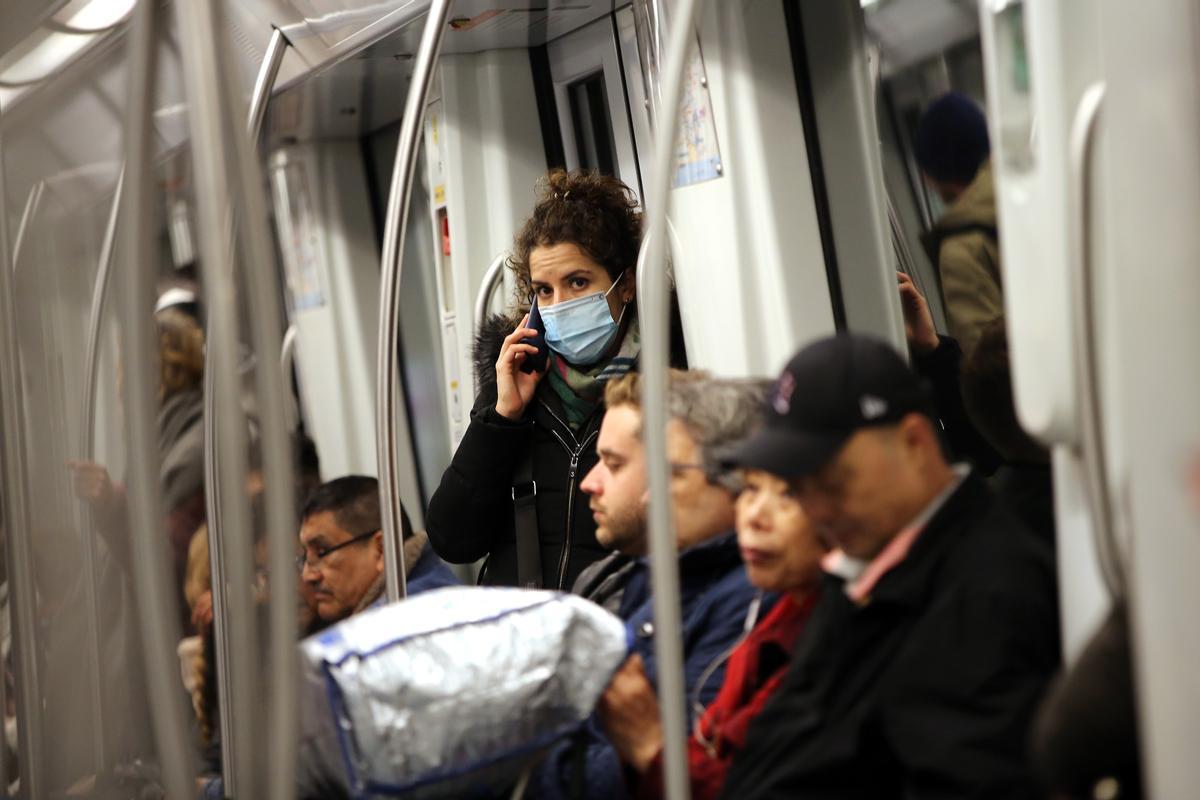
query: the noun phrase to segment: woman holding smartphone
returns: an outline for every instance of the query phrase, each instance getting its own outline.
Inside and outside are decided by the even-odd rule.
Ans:
[[[532,309],[517,319],[491,318],[479,333],[475,346],[477,396],[467,431],[430,502],[426,522],[431,543],[443,560],[465,564],[486,557],[481,584],[569,590],[582,569],[607,554],[596,541],[594,522],[578,483],[596,462],[596,441],[602,416],[604,382],[635,369],[640,348],[635,301],[635,268],[641,240],[641,216],[634,193],[617,179],[595,173],[553,171],[540,182],[537,206],[516,237],[509,267],[513,270],[519,303]]]

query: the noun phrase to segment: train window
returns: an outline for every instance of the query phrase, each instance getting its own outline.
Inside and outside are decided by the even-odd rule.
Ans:
[[[568,87],[570,110],[581,168],[597,170],[603,174],[616,175],[617,158],[606,86],[603,72],[597,72],[571,83]]]

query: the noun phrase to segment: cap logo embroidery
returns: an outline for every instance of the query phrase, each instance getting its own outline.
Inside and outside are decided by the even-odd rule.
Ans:
[[[790,403],[796,387],[795,379],[791,373],[785,372],[777,382],[772,400],[772,406],[777,413],[781,415],[786,415],[790,410]]]
[[[865,395],[860,398],[860,408],[863,418],[867,420],[875,420],[885,415],[888,410],[888,405],[886,401],[878,397],[870,395]]]

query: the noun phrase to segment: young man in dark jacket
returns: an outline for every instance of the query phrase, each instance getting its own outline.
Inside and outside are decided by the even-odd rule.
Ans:
[[[786,368],[773,393],[766,428],[739,450],[738,461],[794,478],[798,496],[811,520],[836,548],[822,592],[783,685],[751,727],[745,749],[733,765],[722,796],[744,800],[763,798],[1036,798],[1026,761],[1029,722],[1059,658],[1055,577],[1049,548],[995,501],[982,478],[946,463],[922,386],[889,345],[849,335],[821,341],[800,352]]]
[[[672,371],[668,391],[668,456],[672,468],[671,489],[678,547],[686,690],[690,708],[707,706],[715,697],[724,678],[724,656],[744,632],[747,614],[757,590],[748,582],[733,532],[735,494],[716,477],[716,451],[749,434],[761,419],[762,388],[754,383],[713,379],[698,373]],[[600,543],[618,552],[623,567],[613,571],[583,595],[612,608],[628,625],[635,670],[638,665],[651,685],[656,684],[655,635],[646,552],[646,472],[641,434],[640,379],[634,373],[611,384],[605,392],[606,411],[597,446],[600,463],[583,479],[582,488],[588,493]],[[599,726],[593,721],[575,743],[565,743],[552,752],[530,786],[531,798],[581,797],[609,800],[628,796],[621,761]]]

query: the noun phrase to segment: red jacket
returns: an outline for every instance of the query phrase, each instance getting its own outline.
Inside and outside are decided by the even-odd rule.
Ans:
[[[748,727],[777,688],[786,673],[794,645],[808,618],[816,599],[815,591],[799,602],[790,596],[783,597],[766,617],[758,623],[730,656],[724,681],[715,700],[706,710],[688,741],[688,757],[692,796],[694,800],[710,800],[717,797],[734,756],[744,744]],[[640,799],[661,798],[665,793],[663,781],[662,756],[661,751],[645,772],[638,777],[634,795]]]

